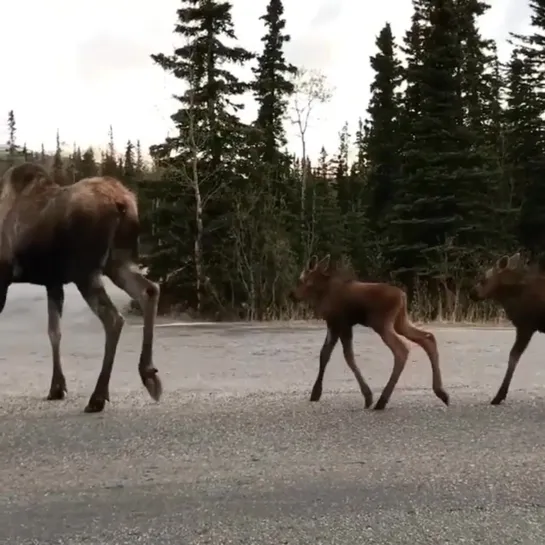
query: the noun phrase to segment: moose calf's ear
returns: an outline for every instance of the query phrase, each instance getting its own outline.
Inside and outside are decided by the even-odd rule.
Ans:
[[[510,257],[508,261],[508,267],[512,269],[518,268],[520,264],[521,260],[521,256],[519,251]]]
[[[498,260],[496,263],[496,268],[501,270],[507,267],[509,263],[509,257],[505,255],[499,259]]]
[[[309,260],[307,265],[307,269],[310,270],[316,268],[316,267],[318,264],[318,257],[315,255],[313,255]]]
[[[321,269],[325,270],[329,267],[330,263],[330,254],[327,254],[320,262],[319,264]]]

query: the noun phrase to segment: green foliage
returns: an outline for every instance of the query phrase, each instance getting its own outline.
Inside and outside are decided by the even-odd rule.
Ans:
[[[479,34],[477,21],[489,8],[482,0],[414,0],[410,29],[398,46],[389,23],[380,31],[370,63],[373,73],[366,119],[349,120],[340,130],[338,148],[329,155],[324,148],[313,165],[306,154],[306,136],[315,107],[328,100],[330,93],[322,78],[290,65],[283,50],[289,39],[281,0],[270,0],[261,19],[265,26],[261,50],[255,54],[237,45],[230,3],[217,0],[182,0],[174,30],[183,43],[170,54],[152,54],[153,61],[181,81],[177,109],[172,115],[176,133],[150,149],[153,165],[146,165],[139,140],[130,140],[121,154],[116,151],[111,126],[106,150],[97,158],[92,148],[63,157],[59,139],[53,156],[24,149],[23,156],[39,161],[69,181],[104,173],[123,179],[138,195],[142,227],[142,263],[148,267],[150,276],[161,283],[161,309],[180,308],[214,318],[270,319],[294,314],[289,295],[308,257],[330,253],[334,259],[350,264],[364,280],[396,282],[405,287],[420,318],[474,316],[472,306],[463,293],[492,258],[520,247],[533,253],[543,252],[545,235],[545,1],[531,0],[533,30],[529,36],[513,36],[516,45],[508,62],[500,64],[495,44]],[[291,110],[301,139],[302,158],[286,152],[285,120]],[[255,119],[246,125],[240,119],[241,97],[251,91],[258,107]],[[254,60],[253,81],[240,81],[233,68]],[[3,167],[16,157],[14,114],[10,112],[10,151]]]

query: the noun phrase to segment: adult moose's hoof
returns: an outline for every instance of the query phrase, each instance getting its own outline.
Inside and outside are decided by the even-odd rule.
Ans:
[[[492,405],[499,405],[505,400],[505,396],[497,396],[493,398],[490,403]]]
[[[158,402],[162,395],[163,390],[161,381],[158,375],[158,370],[153,367],[145,369],[140,369],[140,375],[143,383],[152,398],[153,399]]]
[[[380,411],[384,410],[388,401],[387,399],[381,397],[377,402],[374,407],[373,410],[377,410]]]
[[[98,395],[93,393],[87,405],[84,410],[85,413],[95,413],[102,412],[104,409],[106,401],[109,401],[109,393],[106,393],[106,395]]]
[[[59,380],[51,385],[49,393],[46,399],[49,400],[63,400],[67,394],[67,390],[66,383],[64,377],[60,380]]]

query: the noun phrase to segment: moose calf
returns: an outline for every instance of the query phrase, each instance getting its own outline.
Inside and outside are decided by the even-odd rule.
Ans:
[[[400,288],[384,283],[370,283],[358,281],[330,264],[330,255],[319,261],[315,255],[300,275],[298,284],[291,294],[295,300],[308,302],[313,306],[318,316],[327,322],[327,334],[319,356],[319,372],[310,396],[310,401],[317,401],[321,398],[324,373],[334,348],[340,338],[343,348],[344,357],[349,367],[354,374],[365,400],[365,407],[369,408],[373,402],[373,395],[368,385],[363,378],[355,362],[353,350],[353,325],[358,324],[371,328],[378,333],[394,355],[394,367],[390,377],[374,409],[384,409],[396,385],[408,359],[409,349],[401,336],[405,337],[421,346],[429,357],[432,369],[432,387],[436,396],[448,405],[449,397],[443,387],[436,341],[433,334],[417,328],[410,322],[407,313],[406,295]]]
[[[516,329],[516,338],[509,355],[507,371],[498,391],[490,403],[496,405],[505,400],[511,381],[520,358],[526,349],[535,331],[545,332],[545,275],[538,266],[528,267],[523,263],[520,253],[516,253],[511,256],[503,256],[490,268],[484,272],[469,294],[472,300],[494,300],[504,308],[507,317],[512,323]]]

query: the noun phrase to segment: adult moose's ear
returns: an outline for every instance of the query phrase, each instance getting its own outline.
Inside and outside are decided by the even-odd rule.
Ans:
[[[312,255],[314,256],[311,256],[307,264],[307,270],[314,270],[318,265],[318,258],[316,255]]]

